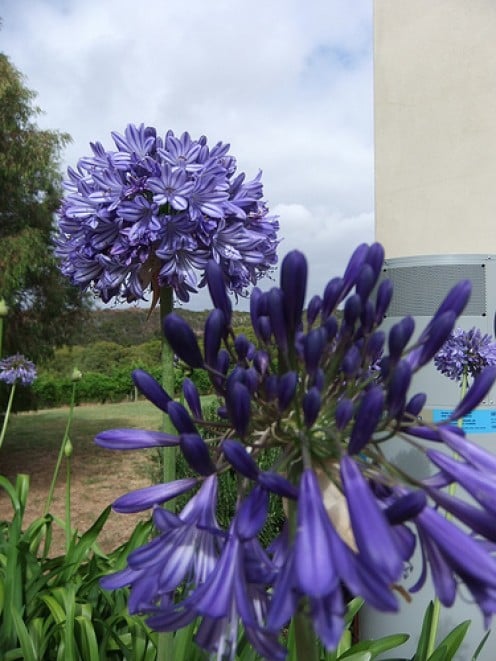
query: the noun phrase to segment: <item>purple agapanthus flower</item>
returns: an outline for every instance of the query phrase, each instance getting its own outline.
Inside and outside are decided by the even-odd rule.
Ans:
[[[26,386],[31,385],[36,378],[37,374],[35,364],[20,354],[18,353],[0,360],[0,380],[10,385],[19,384]]]
[[[384,253],[379,243],[357,247],[342,277],[331,279],[320,296],[312,298],[304,315],[308,264],[300,251],[290,252],[282,262],[280,286],[264,293],[255,287],[249,303],[254,342],[231,328],[232,310],[219,264],[211,260],[205,272],[214,307],[205,323],[202,344],[180,314],[166,316],[163,332],[177,355],[191,367],[205,371],[219,400],[219,420],[206,420],[198,390],[189,378],[183,383],[184,405],[174,401],[148,373],[136,369],[132,377],[142,393],[169,417],[178,434],[119,429],[102,432],[95,440],[105,448],[126,449],[178,445],[194,476],[123,495],[113,505],[118,512],[134,512],[153,507],[158,536],[128,556],[128,567],[103,582],[107,588],[131,585],[130,608],[145,615],[151,628],[168,632],[198,621],[197,644],[219,658],[234,659],[240,626],[254,649],[265,658],[284,659],[279,637],[295,615],[305,613],[325,648],[334,649],[342,636],[347,596],[360,596],[374,608],[387,612],[398,610],[398,593],[395,588],[418,545],[425,561],[410,590],[417,591],[429,578],[442,604],[452,605],[463,582],[489,624],[496,607],[496,560],[492,552],[496,538],[496,459],[466,438],[456,421],[478,406],[496,381],[496,365],[484,365],[447,421],[437,425],[418,421],[427,396],[410,390],[415,372],[430,361],[449,336],[471,293],[467,280],[452,288],[420,336],[413,344],[414,320],[407,316],[386,333],[379,328],[393,293],[389,281],[380,282]],[[394,438],[429,461],[436,473],[424,481],[386,460],[380,444]],[[223,528],[216,521],[214,488],[218,476],[230,471],[237,475],[240,489],[231,523]],[[280,535],[265,549],[261,533],[266,520],[269,497],[284,499],[287,519]],[[194,165],[196,153],[191,142],[174,143],[174,162],[181,159],[184,172]],[[156,507],[185,492],[194,495],[179,515]],[[470,505],[455,497],[447,487],[457,482],[474,498]],[[269,469],[260,466],[269,449],[275,461]]]
[[[481,333],[480,329],[474,327],[467,331],[460,328],[455,329],[434,357],[434,364],[441,373],[453,380],[460,381],[464,375],[472,378],[479,374],[485,366],[496,365],[496,344],[490,335]]]
[[[251,181],[245,181],[245,174],[236,174],[236,161],[228,153],[229,145],[221,143],[209,148],[205,136],[194,141],[187,132],[177,138],[171,130],[162,139],[153,128],[129,124],[122,135],[112,132],[115,148],[107,151],[100,142],[91,144],[93,155],[79,159],[76,169],[70,168],[64,186],[66,193],[59,210],[58,229],[54,241],[62,272],[76,285],[93,291],[106,302],[115,297],[122,297],[130,301],[144,298],[150,286],[156,296],[160,287],[171,286],[180,300],[188,301],[190,294],[205,284],[205,268],[212,257],[221,267],[227,289],[241,296],[276,264],[278,222],[262,199],[263,193],[259,174]]]

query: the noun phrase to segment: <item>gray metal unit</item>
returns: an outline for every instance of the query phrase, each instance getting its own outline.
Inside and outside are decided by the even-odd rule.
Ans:
[[[415,337],[422,331],[449,290],[460,280],[469,279],[472,283],[472,296],[466,309],[456,325],[466,330],[476,326],[484,333],[494,335],[494,314],[496,310],[496,255],[430,255],[386,260],[383,275],[394,283],[393,299],[382,327],[385,331],[407,314],[413,316],[416,326]],[[381,658],[413,655],[420,630],[424,609],[434,596],[428,580],[427,586],[414,596],[410,604],[402,603],[399,614],[386,615],[364,607],[360,620],[361,637],[373,638],[402,631],[411,634],[411,640],[397,651]],[[440,374],[431,363],[415,375],[410,392],[426,392],[428,405],[423,412],[424,417],[431,420],[453,409],[460,397],[459,385]],[[467,590],[461,589],[453,608],[441,610],[440,632],[441,636],[465,619],[472,619],[472,624],[463,647],[456,657],[457,661],[465,661],[471,656],[485,632],[479,611],[472,604]],[[493,430],[492,421],[496,421],[496,393],[494,389],[477,409],[472,420],[475,433],[466,431],[469,437],[481,446],[496,454],[496,423]],[[429,462],[400,439],[392,439],[385,449],[388,456],[415,477],[422,478],[432,473]],[[420,554],[416,553],[412,559],[412,565],[401,586],[407,589],[414,584],[419,575],[421,564]],[[491,661],[495,659],[493,633],[480,657],[480,661]],[[458,488],[457,495],[470,499]]]

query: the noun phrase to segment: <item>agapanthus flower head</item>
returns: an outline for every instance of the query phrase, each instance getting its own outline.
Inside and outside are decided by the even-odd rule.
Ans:
[[[122,135],[113,131],[114,149],[106,150],[100,142],[90,144],[93,155],[79,159],[76,169],[70,168],[64,186],[66,193],[59,210],[55,249],[63,272],[75,285],[92,290],[105,301],[120,296],[130,301],[144,298],[150,285],[156,295],[161,287],[171,286],[180,300],[187,301],[191,293],[205,284],[205,272],[210,259],[220,266],[228,290],[241,295],[276,264],[278,222],[262,199],[261,172],[252,181],[246,181],[244,173],[236,174],[236,160],[228,153],[229,145],[220,142],[210,148],[204,136],[194,140],[187,132],[178,137],[170,130],[162,138],[154,128],[129,124]]]
[[[453,380],[460,381],[464,375],[472,378],[479,374],[485,366],[496,365],[496,343],[489,334],[482,334],[479,328],[474,327],[467,331],[460,328],[455,329],[434,357],[434,364],[441,373]]]
[[[30,386],[37,376],[35,364],[21,354],[18,353],[0,360],[0,380],[10,385],[19,384],[26,386]]]
[[[412,343],[414,323],[409,316],[387,332],[379,329],[393,292],[390,283],[379,283],[384,252],[380,245],[362,245],[355,251],[343,276],[331,279],[321,294],[310,299],[308,314],[303,314],[308,266],[303,255],[295,250],[283,260],[281,285],[266,292],[254,288],[250,303],[250,317],[258,347],[244,334],[235,333],[217,269],[208,269],[215,308],[206,319],[202,348],[191,328],[174,313],[165,319],[164,332],[173,349],[185,361],[205,371],[219,400],[219,420],[207,420],[197,391],[189,379],[183,385],[186,407],[172,400],[150,375],[138,370],[134,378],[147,398],[167,413],[178,434],[120,429],[103,432],[95,440],[106,448],[125,449],[177,445],[195,476],[121,495],[113,507],[119,512],[134,512],[154,507],[159,536],[130,556],[128,568],[105,580],[105,587],[131,586],[131,608],[148,616],[148,624],[159,631],[171,631],[199,620],[197,644],[220,658],[235,659],[239,625],[252,645],[263,658],[284,659],[279,635],[296,613],[305,611],[322,643],[329,649],[337,645],[343,632],[346,595],[360,596],[374,608],[388,612],[399,608],[396,587],[418,544],[425,564],[412,591],[421,587],[430,575],[438,598],[446,605],[453,603],[460,583],[465,583],[488,623],[496,609],[496,560],[491,552],[496,536],[496,460],[468,440],[455,421],[477,406],[496,381],[496,366],[484,366],[449,419],[438,425],[423,422],[419,417],[426,402],[425,393],[410,392],[414,375],[447,339],[468,298],[470,286],[465,281],[451,290],[422,334]],[[392,438],[421,454],[437,473],[423,481],[385,458],[380,445]],[[223,529],[217,523],[213,493],[218,474],[235,473],[239,489],[233,520]],[[279,536],[264,548],[261,533],[266,520],[269,497],[284,499],[288,518]],[[181,514],[165,513],[157,506],[188,491],[193,496]],[[446,490],[452,482],[459,482],[475,501],[468,507]],[[182,142],[185,169],[192,166],[191,143]],[[191,563],[197,551],[203,559],[201,573]],[[290,299],[295,277],[299,280],[294,301]],[[181,554],[175,549],[180,540],[184,546]]]

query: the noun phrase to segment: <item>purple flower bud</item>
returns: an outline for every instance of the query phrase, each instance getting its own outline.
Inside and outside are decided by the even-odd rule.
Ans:
[[[329,316],[325,321],[323,327],[325,328],[327,335],[327,340],[330,344],[337,334],[338,330],[338,322],[335,316]]]
[[[383,349],[385,341],[385,332],[378,330],[368,337],[366,348],[366,353],[373,364],[378,361]]]
[[[274,287],[268,292],[269,310],[269,314],[272,330],[278,347],[282,352],[286,352],[288,347],[288,339],[284,311],[284,295],[281,289]]]
[[[232,305],[228,295],[223,273],[222,268],[218,263],[213,260],[209,260],[206,267],[206,279],[210,295],[215,308],[222,310],[225,316],[226,323],[229,325],[232,313]]]
[[[343,289],[343,281],[340,277],[335,277],[328,282],[324,291],[321,310],[322,319],[326,319],[333,311],[341,299],[341,293]]]
[[[269,356],[267,352],[262,350],[257,350],[253,357],[253,364],[256,370],[263,376],[264,376],[268,368],[269,364]]]
[[[254,287],[251,293],[250,298],[250,315],[252,327],[256,329],[259,315],[260,316],[261,312],[259,309],[260,305],[259,304],[263,295],[261,290],[258,287]]]
[[[251,344],[247,338],[244,334],[239,334],[235,339],[234,346],[239,360],[242,361],[246,358]]]
[[[113,429],[100,432],[94,439],[95,443],[101,447],[112,450],[134,450],[153,447],[166,447],[178,445],[179,441],[178,437],[173,435],[157,431],[151,431],[135,429]]]
[[[365,302],[373,289],[376,281],[376,274],[373,269],[371,265],[364,263],[361,268],[357,278],[356,285],[356,292],[360,297],[363,303]]]
[[[217,414],[219,417],[220,418],[224,420],[227,420],[228,418],[227,408],[224,406],[219,406],[217,409]]]
[[[226,334],[227,327],[224,314],[220,309],[216,308],[209,315],[205,323],[204,332],[204,347],[206,364],[212,367],[216,364],[217,355],[220,349],[222,339]]]
[[[189,325],[178,314],[171,313],[165,317],[164,324],[164,334],[175,354],[188,365],[193,368],[203,368],[203,358],[201,354],[195,334]]]
[[[269,343],[272,332],[272,328],[270,320],[268,316],[262,315],[257,319],[257,325],[254,329],[257,335],[264,343]]]
[[[304,422],[307,428],[310,428],[315,422],[319,413],[321,405],[321,396],[319,390],[315,387],[313,387],[305,393],[302,404],[304,416]]]
[[[209,372],[210,379],[218,393],[223,393],[225,384],[225,376],[229,368],[230,362],[230,357],[229,352],[225,349],[221,349],[217,356],[215,365],[213,366],[214,372]]]
[[[250,367],[245,370],[245,374],[244,385],[246,385],[252,395],[257,391],[260,381],[260,375],[254,367]]]
[[[374,304],[370,300],[366,300],[363,306],[360,318],[363,333],[366,334],[370,333],[375,323],[375,318],[376,316]]]
[[[250,420],[251,406],[251,396],[247,387],[238,381],[229,383],[226,392],[226,405],[230,421],[238,435],[244,437],[248,429]]]
[[[171,401],[168,406],[167,412],[172,423],[180,434],[198,434],[197,430],[185,407],[181,404],[179,402]]]
[[[244,541],[255,537],[260,531],[264,525],[267,517],[268,511],[269,499],[268,492],[260,487],[256,486],[242,503],[236,515],[235,522],[235,529],[239,538]]]
[[[222,451],[226,459],[236,471],[245,477],[251,480],[257,480],[259,472],[258,466],[244,445],[239,441],[232,439],[227,439],[222,442]]]
[[[422,339],[418,342],[422,344],[408,355],[407,359],[414,370],[418,369],[430,361],[442,346],[452,331],[456,320],[456,315],[454,311],[447,311],[437,317],[435,323],[430,324],[429,331],[422,333]]]
[[[278,402],[279,410],[282,412],[288,408],[295,394],[298,381],[298,376],[296,372],[290,371],[281,376],[278,381]]]
[[[133,513],[142,511],[151,507],[168,501],[192,489],[197,483],[197,478],[186,478],[165,484],[160,484],[133,491],[120,497],[113,503],[112,507],[116,512],[123,513]]]
[[[362,360],[360,351],[354,343],[347,351],[344,356],[341,364],[341,368],[345,376],[351,377],[357,373],[361,365],[361,360]]]
[[[321,309],[322,305],[322,300],[319,295],[314,295],[311,299],[308,305],[307,312],[307,321],[310,326],[314,323]]]
[[[459,403],[448,420],[455,420],[466,415],[478,406],[493,386],[496,379],[496,366],[492,365],[484,368],[474,379],[472,385],[464,397]]]
[[[402,414],[406,404],[406,398],[412,375],[410,366],[406,360],[401,360],[393,369],[389,380],[386,399],[386,403],[390,417],[395,418]]]
[[[354,409],[353,402],[349,399],[344,397],[339,400],[336,407],[335,414],[336,425],[339,431],[343,431],[352,418]]]
[[[167,405],[173,400],[157,381],[147,372],[141,369],[137,369],[132,372],[132,379],[137,388],[145,397],[162,411],[167,412]]]
[[[383,265],[385,253],[383,246],[380,243],[376,242],[370,246],[365,259],[365,262],[371,266],[375,275],[376,281],[379,276],[381,272]]]
[[[286,255],[281,264],[280,279],[280,284],[283,294],[284,316],[290,336],[293,336],[300,323],[304,304],[306,290],[308,266],[305,256],[299,250],[293,250]]]
[[[317,369],[324,349],[327,341],[327,333],[323,326],[309,331],[303,338],[303,352],[306,370],[312,375]]]
[[[417,393],[410,399],[405,408],[405,414],[414,418],[417,418],[420,414],[425,405],[427,398],[426,393]]]
[[[380,284],[377,291],[376,304],[376,323],[378,324],[382,323],[384,317],[389,307],[392,298],[393,292],[393,283],[389,280],[383,280]]]
[[[189,466],[200,475],[207,476],[215,472],[215,466],[210,457],[208,446],[199,434],[191,433],[187,433],[180,436],[180,447],[183,455]]]
[[[369,247],[367,244],[363,243],[355,249],[348,263],[343,276],[343,296],[346,296],[356,282],[358,276],[369,251]]]
[[[183,391],[185,399],[194,417],[198,419],[202,419],[202,413],[201,402],[198,390],[195,384],[187,376],[183,381]]]
[[[402,319],[397,323],[393,325],[389,333],[388,340],[388,346],[391,359],[395,361],[399,360],[401,356],[412,336],[414,329],[415,323],[412,317],[408,316]]]
[[[364,393],[355,419],[355,423],[351,434],[348,449],[348,453],[351,455],[359,453],[370,440],[383,414],[384,400],[384,394],[381,387],[377,386],[373,386]]]
[[[311,380],[312,385],[314,386],[321,392],[323,391],[325,384],[325,374],[323,369],[319,368],[320,369],[317,369]]]
[[[216,369],[220,374],[226,375],[229,368],[230,363],[230,359],[229,352],[225,349],[221,349],[217,357],[216,365]]]
[[[470,280],[462,280],[453,287],[442,302],[434,316],[433,320],[437,318],[447,311],[453,311],[456,317],[458,317],[464,309],[470,297],[472,286]]]
[[[264,382],[265,395],[266,399],[270,402],[277,398],[278,394],[279,378],[275,375],[268,375]]]
[[[347,299],[344,306],[343,315],[345,324],[349,327],[352,328],[360,316],[361,311],[362,307],[362,303],[360,298],[356,293]]]
[[[265,472],[260,472],[257,478],[258,484],[267,490],[285,498],[297,499],[298,495],[298,491],[296,487],[290,483],[287,479],[278,473],[271,471],[263,471]]]
[[[401,524],[417,516],[427,504],[427,499],[424,491],[419,489],[400,496],[395,502],[388,506],[384,512],[388,522],[392,525],[396,525]]]

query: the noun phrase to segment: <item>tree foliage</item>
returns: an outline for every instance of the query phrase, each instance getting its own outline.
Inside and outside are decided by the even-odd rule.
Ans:
[[[54,213],[58,207],[61,193],[60,156],[62,149],[70,139],[67,134],[38,128],[34,119],[42,112],[33,103],[36,94],[25,87],[22,75],[4,54],[0,53],[0,298],[4,298],[10,310],[5,326],[4,353],[21,352],[33,360],[50,355],[54,347],[68,342],[84,311],[88,307],[85,296],[64,279],[59,271],[51,250],[51,237]]]

